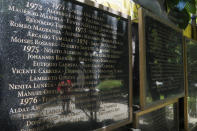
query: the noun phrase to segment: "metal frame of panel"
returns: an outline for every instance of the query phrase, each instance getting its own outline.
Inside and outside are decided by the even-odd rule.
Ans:
[[[149,16],[162,23],[176,30],[177,31],[182,33],[182,30],[177,27],[169,22],[166,21],[161,19],[160,17],[156,16],[150,12],[142,8],[141,7],[138,11],[139,23],[139,38],[140,36],[139,43],[139,59],[140,66],[139,64],[140,74],[140,108],[143,110],[147,108],[155,106],[159,104],[165,103],[171,100],[176,98],[180,98],[184,96],[184,93],[178,94],[178,95],[174,97],[170,97],[163,100],[161,100],[154,102],[151,104],[147,106],[146,103],[145,99],[146,95],[147,80],[147,76],[146,61],[146,47],[145,30],[145,16]]]
[[[188,100],[189,94],[188,79],[188,73],[187,66],[188,68],[187,61],[187,42],[185,41],[189,41],[188,40],[193,42],[197,43],[197,42],[196,40],[185,37],[184,38],[184,62],[185,70],[184,68],[185,76],[185,90],[184,105],[184,126],[186,131],[189,131],[189,123],[188,118],[189,120],[188,115]]]
[[[132,39],[131,30],[131,17],[120,12],[112,10],[111,8],[103,6],[104,5],[99,4],[89,0],[76,0],[76,1],[81,3],[84,4],[88,5],[92,7],[94,7],[105,12],[122,17],[126,19],[128,19],[128,42],[129,46],[128,44],[129,50],[128,54],[129,56],[129,117],[128,115],[129,119],[130,120],[127,120],[117,123],[112,124],[108,126],[100,128],[101,129],[96,129],[96,131],[101,131],[112,130],[128,124],[132,122],[133,118],[132,101],[132,42],[131,37]]]
[[[151,108],[147,108],[146,110],[142,110],[134,112],[134,120],[133,124],[134,128],[138,129],[139,127],[139,117],[143,115],[151,112],[162,108],[169,105],[174,104],[176,104],[177,108],[176,114],[177,113],[176,115],[178,116],[179,111],[178,108],[179,110],[178,99],[173,99],[169,101],[164,103],[165,104],[158,105]],[[179,120],[177,116],[177,118],[177,123],[180,123],[178,122]]]

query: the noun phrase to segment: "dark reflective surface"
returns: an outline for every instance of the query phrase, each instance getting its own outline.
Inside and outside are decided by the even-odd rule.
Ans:
[[[197,125],[197,72],[196,68],[197,62],[196,63],[197,57],[196,52],[197,48],[196,43],[197,45],[197,42],[190,40],[186,40],[187,50],[187,62],[188,84],[188,117],[189,127],[190,129],[196,127]]]
[[[132,109],[137,110],[139,109],[140,102],[139,101],[140,97],[139,99],[140,93],[139,93],[140,88],[139,85],[140,87],[139,76],[139,37],[138,24],[136,23],[132,23],[132,61],[133,77],[133,92],[136,92],[134,93],[133,94],[133,104],[134,108]]]
[[[148,16],[145,17],[146,43],[146,53],[147,75],[147,85],[145,90],[146,92],[145,101],[147,105],[155,102],[161,100],[182,94],[184,93],[184,80],[183,65],[183,61],[182,34],[174,29]]]
[[[0,14],[0,103],[0,127],[2,131],[16,130],[20,131],[49,130],[92,130],[129,119],[129,69],[128,26],[128,21],[118,16],[116,16],[86,5],[71,1],[49,0],[32,1],[26,0],[4,0],[0,2],[2,6]]]
[[[176,104],[172,104],[167,106],[151,112],[143,115],[139,117],[139,129],[141,129],[143,131],[178,131],[179,127],[178,124],[177,111]]]

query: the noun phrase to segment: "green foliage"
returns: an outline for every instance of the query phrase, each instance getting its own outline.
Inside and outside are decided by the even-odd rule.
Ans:
[[[194,0],[190,1],[192,2],[187,2],[185,6],[185,8],[187,11],[187,12],[195,14],[196,12],[196,1]]]
[[[177,24],[178,24],[178,25],[181,29],[185,29],[187,26],[191,18],[189,13],[188,13],[186,9],[181,10],[181,11],[176,8],[172,8],[174,9],[171,9],[168,15],[171,20],[172,21]]]
[[[178,24],[180,28],[185,29],[189,23],[189,22],[191,19],[190,15],[192,14],[196,14],[196,4],[197,0],[166,0],[167,5],[169,12],[169,14],[171,18],[174,17],[173,19],[177,19],[174,21],[172,19],[170,19],[174,22]]]
[[[119,88],[123,86],[121,80],[104,80],[106,81],[102,81],[96,88],[100,90],[101,91],[106,91],[111,90],[115,88]]]

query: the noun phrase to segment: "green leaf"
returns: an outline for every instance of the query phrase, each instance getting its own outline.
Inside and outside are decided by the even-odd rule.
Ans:
[[[191,1],[186,3],[185,8],[188,12],[195,14],[196,12],[196,8],[195,4],[196,6],[196,1],[194,0]]]

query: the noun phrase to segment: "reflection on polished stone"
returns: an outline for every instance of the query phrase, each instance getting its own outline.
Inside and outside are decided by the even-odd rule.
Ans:
[[[37,127],[41,124],[45,129],[49,128],[48,122],[49,124],[50,122],[50,128],[56,128],[61,125],[62,126],[66,126],[64,127],[66,130],[67,125],[77,123],[85,123],[89,124],[92,120],[98,123],[98,125],[101,124],[104,126],[107,124],[115,122],[119,122],[128,118],[128,107],[126,103],[102,103],[97,111],[91,111],[86,109],[82,109],[76,108],[76,107],[73,101],[74,97],[71,101],[70,106],[70,110],[68,111],[63,111],[61,101],[54,101],[46,103],[35,108],[38,108],[38,110],[30,112],[24,113],[18,113],[12,116],[12,119],[14,120],[26,119],[26,120],[25,124],[23,128],[25,129],[29,129]],[[36,107],[31,107],[34,108]]]
[[[195,52],[196,52],[197,47],[196,44],[197,42],[192,40],[187,39],[186,41],[187,51],[187,63],[188,87],[188,119],[189,129],[193,131],[196,130],[197,124],[197,87],[197,78],[196,76],[197,72],[196,68],[197,64],[196,61],[197,57]]]
[[[158,101],[167,99],[168,98],[176,97],[179,95],[183,95],[184,93],[184,81],[183,54],[183,40],[182,32],[179,31],[166,24],[163,22],[159,21],[153,17],[147,15],[144,19],[145,26],[146,52],[146,66],[147,80],[145,101],[146,105],[150,105]]]
[[[174,107],[176,106],[176,104],[167,106],[157,110],[151,112],[143,115],[139,117],[139,129],[141,129],[143,131],[178,131],[179,127],[177,120],[178,120],[176,113],[177,113],[176,110],[178,108]]]
[[[66,0],[36,0],[32,1],[28,0],[2,0],[0,3],[3,7],[0,11],[0,42],[0,114],[0,129],[4,131],[21,131],[64,130],[70,131],[77,130],[93,130],[114,124],[117,122],[128,121],[130,116],[129,111],[129,80],[129,62],[128,27],[128,19],[76,1]]]

